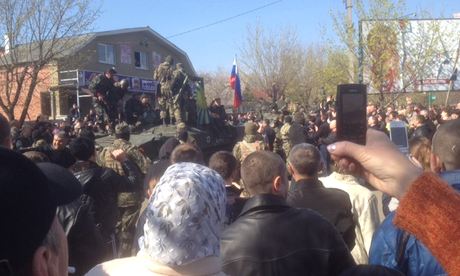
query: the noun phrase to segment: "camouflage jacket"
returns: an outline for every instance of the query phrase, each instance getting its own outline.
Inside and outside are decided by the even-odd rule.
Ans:
[[[255,151],[264,150],[266,149],[266,146],[264,142],[262,137],[258,135],[245,135],[243,139],[244,140],[239,142],[234,146],[233,150],[233,154],[237,160],[241,162],[251,153]]]
[[[146,174],[149,167],[151,163],[150,159],[143,154],[138,147],[134,146],[129,142],[122,139],[115,139],[113,144],[103,149],[100,154],[99,159],[100,165],[106,167],[110,168],[114,170],[119,174],[124,176],[125,174],[122,164],[118,161],[113,158],[111,152],[116,149],[122,149],[127,155],[129,159],[137,165],[143,174]]]
[[[289,142],[289,134],[291,126],[291,124],[286,123],[281,127],[280,131],[280,135],[283,142]]]
[[[90,81],[89,88],[90,90],[93,94],[95,96],[101,95],[105,98],[109,92],[110,91],[114,88],[114,81],[110,79],[109,79],[103,74],[99,74]]]

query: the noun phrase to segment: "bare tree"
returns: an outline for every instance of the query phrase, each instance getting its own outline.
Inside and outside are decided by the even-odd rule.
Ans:
[[[1,41],[3,46],[0,56],[0,107],[10,120],[17,119],[14,114],[19,114],[19,121],[21,125],[24,121],[35,90],[40,83],[48,81],[53,74],[52,70],[44,70],[55,67],[66,51],[77,47],[81,42],[74,37],[90,30],[92,24],[99,14],[99,9],[94,7],[94,2],[87,0],[0,0],[0,33],[5,34]]]
[[[244,46],[242,47],[241,70],[243,77],[243,82],[248,83],[250,87],[254,90],[260,91],[275,102],[289,91],[295,89],[298,84],[304,63],[304,49],[298,40],[297,35],[293,30],[287,29],[268,34],[259,26],[249,27]]]
[[[204,72],[200,73],[204,80],[205,88],[208,104],[215,98],[221,98],[221,101],[224,106],[233,106],[233,99],[234,93],[229,84],[230,72],[222,68],[218,68],[215,72]]]

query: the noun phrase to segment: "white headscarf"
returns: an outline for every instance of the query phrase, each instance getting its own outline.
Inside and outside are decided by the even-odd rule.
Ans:
[[[147,219],[144,228],[144,236],[139,241],[141,250],[157,262],[171,266],[181,266],[206,257],[220,255],[220,238],[222,227],[225,217],[225,210],[226,198],[224,181],[217,172],[199,164],[184,162],[171,165],[159,181],[149,202],[147,210]]]

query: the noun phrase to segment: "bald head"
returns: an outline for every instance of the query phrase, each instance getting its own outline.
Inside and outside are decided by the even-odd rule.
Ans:
[[[279,177],[287,187],[288,180],[286,167],[282,159],[275,153],[267,151],[257,151],[248,155],[244,160],[241,166],[241,177],[248,192],[252,195],[267,193],[273,193],[273,182]]]
[[[320,154],[317,148],[310,144],[305,143],[301,143],[293,147],[289,155],[288,161],[293,170],[294,169],[297,174],[304,176],[312,177],[316,176],[320,168],[321,163],[321,159]]]
[[[455,170],[460,169],[460,119],[456,119],[447,122],[441,125],[436,132],[433,138],[432,145],[432,153],[437,156],[444,165],[446,170]]]

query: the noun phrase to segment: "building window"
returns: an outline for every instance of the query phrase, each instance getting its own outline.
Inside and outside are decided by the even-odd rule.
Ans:
[[[115,56],[114,51],[114,47],[113,45],[105,44],[100,43],[99,45],[98,43],[98,54],[99,62],[102,63],[111,64],[115,64],[115,60],[114,58]]]
[[[147,54],[144,52],[135,51],[134,53],[135,67],[141,69],[148,69],[147,64]]]

